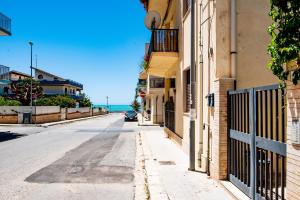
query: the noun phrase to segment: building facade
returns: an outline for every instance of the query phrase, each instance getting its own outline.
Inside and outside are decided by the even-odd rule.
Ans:
[[[39,81],[45,95],[51,96],[52,95],[68,95],[74,98],[81,98],[82,96],[83,85],[79,83],[72,80],[63,78],[45,71],[37,68],[33,68],[35,71],[35,76],[34,78]]]
[[[266,66],[270,59],[266,50],[270,40],[267,30],[272,21],[269,16],[270,4],[268,0],[258,1],[254,0],[195,0],[194,32],[195,42],[191,45],[191,0],[144,0],[143,4],[146,11],[146,25],[150,19],[154,19],[148,54],[149,59],[147,69],[142,73],[147,73],[148,77],[159,77],[165,80],[163,96],[164,110],[163,120],[166,134],[174,141],[179,144],[186,153],[190,153],[191,143],[195,144],[195,170],[206,173],[213,178],[221,180],[229,180],[251,198],[286,198],[286,176],[291,172],[286,172],[286,111],[282,97],[283,93],[278,88],[278,80]],[[196,68],[195,79],[196,112],[195,119],[195,140],[190,142],[191,94],[191,48],[194,48]],[[258,140],[252,150],[252,143],[246,134],[253,135],[254,140]],[[256,153],[258,161],[252,166],[250,161]],[[171,86],[171,79],[176,82],[173,90]],[[281,127],[281,135],[278,139],[279,130],[274,127]],[[251,120],[259,122],[254,128]],[[277,174],[279,178],[274,179],[269,178]],[[278,147],[279,151],[274,151],[273,145]],[[261,163],[268,163],[266,167]],[[257,171],[250,171],[256,167]],[[300,189],[296,184],[292,186]],[[256,130],[256,136],[252,131]],[[246,160],[240,160],[245,156]],[[274,161],[275,157],[280,159]],[[239,172],[243,169],[247,170]],[[266,183],[262,183],[263,179]]]
[[[0,12],[0,36],[10,36],[12,35],[11,30],[11,19]]]

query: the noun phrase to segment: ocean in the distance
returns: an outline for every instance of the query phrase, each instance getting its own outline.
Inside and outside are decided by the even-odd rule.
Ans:
[[[109,105],[109,111],[112,112],[122,112],[130,110],[132,110],[132,107],[129,105]],[[94,105],[94,107],[98,107],[107,108],[107,106],[105,105]]]

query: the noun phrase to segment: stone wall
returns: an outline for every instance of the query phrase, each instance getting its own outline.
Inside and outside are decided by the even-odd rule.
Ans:
[[[81,118],[88,117],[92,116],[91,109],[87,107],[88,108],[68,108],[67,110],[67,114],[66,118],[67,120]]]
[[[25,106],[0,106],[0,124],[23,124],[23,117],[24,113],[32,113],[32,123],[37,124],[53,122],[74,119],[88,117],[93,116],[97,116],[107,114],[106,110],[99,108],[93,108],[93,110],[88,107],[84,108],[61,108],[58,106],[39,106],[35,107]]]

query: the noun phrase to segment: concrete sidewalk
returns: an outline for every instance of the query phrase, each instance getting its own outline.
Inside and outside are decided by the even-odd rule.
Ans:
[[[140,137],[144,154],[145,165],[145,169],[147,180],[148,190],[150,194],[150,198],[153,200],[192,200],[196,199],[207,200],[231,200],[235,199],[219,182],[208,178],[206,174],[200,174],[202,173],[188,171],[188,156],[175,144],[166,137],[163,132],[163,129],[158,127],[146,129],[141,130]]]

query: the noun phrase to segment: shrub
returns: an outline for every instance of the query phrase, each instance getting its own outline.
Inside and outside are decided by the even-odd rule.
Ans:
[[[91,101],[90,101],[89,97],[84,94],[83,95],[82,101],[81,99],[79,102],[79,106],[82,107],[91,107],[92,105]]]
[[[37,106],[59,106],[63,108],[74,108],[76,105],[76,101],[70,97],[66,96],[54,96],[50,97],[44,97],[37,100],[36,103]]]
[[[16,100],[12,100],[6,99],[4,97],[0,97],[0,106],[20,106],[21,104],[22,103]]]

